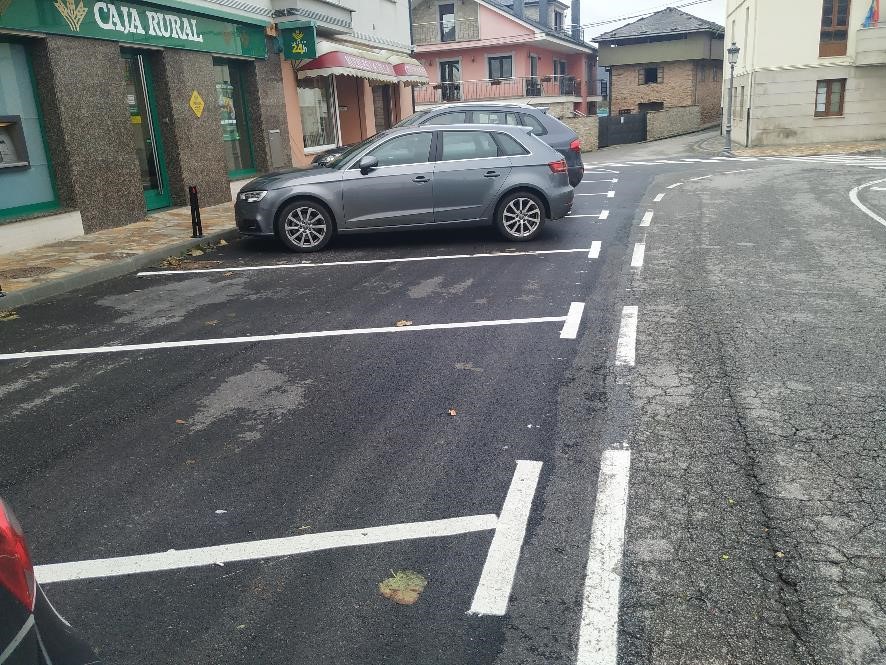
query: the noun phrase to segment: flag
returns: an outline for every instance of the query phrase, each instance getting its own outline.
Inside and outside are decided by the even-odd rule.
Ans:
[[[863,27],[868,28],[876,26],[879,22],[879,8],[880,0],[871,0],[871,5],[866,15]]]

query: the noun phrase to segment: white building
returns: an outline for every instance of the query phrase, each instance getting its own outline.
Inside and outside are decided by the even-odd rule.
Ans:
[[[735,42],[741,49],[735,71],[733,117],[733,139],[737,145],[753,146],[879,140],[886,139],[886,20],[864,27],[874,0],[727,0],[726,45]],[[729,65],[725,64],[723,99],[725,110],[729,79]]]

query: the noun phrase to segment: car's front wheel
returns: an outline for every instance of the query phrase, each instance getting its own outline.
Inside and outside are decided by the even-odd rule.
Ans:
[[[289,204],[281,210],[276,222],[276,232],[279,239],[289,250],[297,252],[313,252],[321,250],[329,244],[335,232],[334,225],[331,215],[321,204],[308,200],[300,200]]]
[[[545,208],[539,197],[529,192],[519,191],[510,194],[503,198],[497,209],[495,223],[501,235],[509,241],[529,241],[538,236],[542,229],[545,219]]]

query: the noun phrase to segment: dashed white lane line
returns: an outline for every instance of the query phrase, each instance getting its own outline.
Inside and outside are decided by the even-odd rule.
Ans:
[[[616,358],[616,365],[621,366],[635,366],[635,360],[636,338],[638,319],[638,306],[623,306],[622,315],[617,343]]]
[[[588,253],[588,259],[594,259],[599,258],[601,250],[602,245],[601,241],[593,241],[590,249]]]
[[[723,172],[723,174],[730,174],[741,173],[756,170],[754,169],[738,169],[740,170],[736,170]]]
[[[237,337],[173,341],[123,345],[77,348],[0,354],[0,360],[18,360],[51,357],[179,348],[276,341],[343,336],[365,335],[381,333],[398,333],[453,329],[488,327],[557,322],[564,322],[568,320],[568,316],[539,317],[503,320],[495,320],[426,324],[398,327],[394,326],[386,327],[330,330],[266,335],[250,335]]]
[[[860,201],[858,194],[861,190],[886,181],[886,179],[879,179],[856,187],[849,192],[849,197],[853,204],[872,219],[877,222],[886,227],[886,220],[866,206]]]
[[[610,190],[606,192],[588,193],[578,193],[574,196],[583,196],[587,197],[592,196],[605,196],[608,198],[615,198],[615,191]]]
[[[578,331],[585,305],[579,302],[573,302],[570,306],[563,326],[561,330],[560,339],[576,339]]]
[[[499,518],[490,514],[436,520],[294,536],[190,549],[174,550],[138,555],[35,566],[35,576],[41,584],[171,570],[250,560],[271,558],[339,548],[463,534],[497,528]]]
[[[630,450],[606,450],[602,455],[591,534],[591,539],[584,587],[583,604],[577,652],[577,665],[617,665],[617,641],[620,587],[624,546],[630,466]]]
[[[642,219],[639,225],[641,227],[646,227],[650,226],[652,220],[655,212],[651,210],[647,210]]]
[[[635,243],[631,263],[631,267],[636,268],[641,268],[643,265],[645,253],[645,243]]]
[[[667,189],[672,189],[683,185],[685,183],[679,182],[678,182],[671,185],[667,186]]]
[[[661,202],[665,196],[665,193],[660,193],[656,195],[654,199],[654,202]]]
[[[531,509],[543,462],[519,460],[496,526],[495,531],[472,603],[468,614],[503,616],[506,611],[525,535],[526,526]]]
[[[871,190],[874,191],[886,191],[886,187],[872,187]]]
[[[696,178],[691,178],[690,181],[697,181],[705,179],[708,179],[714,177],[711,175],[704,175],[706,176],[694,177]]]
[[[145,271],[137,273],[137,277],[172,275],[238,272],[286,269],[365,265],[400,263],[445,260],[455,260],[481,258],[524,256],[538,256],[586,252],[588,248],[577,248],[575,249],[547,250],[448,255],[345,261],[337,261],[317,263],[305,262],[301,263],[248,266],[175,270]]]

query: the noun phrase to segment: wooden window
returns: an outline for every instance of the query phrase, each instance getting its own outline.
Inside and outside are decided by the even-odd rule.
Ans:
[[[707,76],[707,64],[703,62],[698,64],[698,82],[706,82]]]
[[[632,109],[621,109],[617,112],[619,116],[631,115],[632,113]]]
[[[839,116],[843,116],[846,83],[846,79],[833,79],[831,80],[821,80],[817,82],[816,98],[815,103],[815,117]]]
[[[663,83],[663,67],[659,66],[645,66],[638,69],[638,84],[643,85],[659,83]]]
[[[848,29],[848,24],[850,5],[850,0],[823,0],[819,53],[819,57],[829,57],[846,55],[847,51]]]
[[[512,56],[496,56],[488,58],[489,79],[495,80],[509,78],[513,77],[513,61]]]

